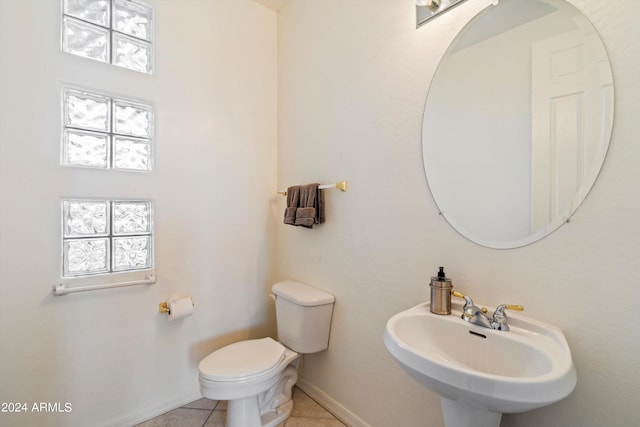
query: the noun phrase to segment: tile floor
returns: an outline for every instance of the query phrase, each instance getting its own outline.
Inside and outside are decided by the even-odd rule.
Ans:
[[[225,427],[226,401],[215,401],[203,398],[150,420],[137,425],[134,427]],[[284,427],[347,427],[330,413],[295,386],[293,390],[294,407],[291,417],[285,422]]]

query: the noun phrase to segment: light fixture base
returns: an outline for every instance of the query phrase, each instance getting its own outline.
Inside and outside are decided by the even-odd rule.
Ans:
[[[416,27],[419,27],[432,18],[441,14],[460,4],[466,0],[416,0]]]

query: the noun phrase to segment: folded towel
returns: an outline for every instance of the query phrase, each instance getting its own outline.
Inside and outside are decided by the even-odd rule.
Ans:
[[[316,199],[316,209],[315,224],[321,224],[325,222],[325,208],[324,191],[318,188]]]
[[[314,224],[318,224],[324,222],[324,201],[322,192],[318,189],[319,184],[315,183],[306,185],[300,187],[300,201],[299,206],[296,211],[295,225],[302,226],[308,228],[312,228]]]
[[[287,189],[287,207],[284,214],[284,223],[286,224],[295,225],[296,217],[296,212],[299,205],[300,197],[300,186],[292,186]]]
[[[296,214],[295,225],[304,227],[308,228],[312,228],[315,221],[315,217],[316,209],[311,207],[307,208],[298,208]]]

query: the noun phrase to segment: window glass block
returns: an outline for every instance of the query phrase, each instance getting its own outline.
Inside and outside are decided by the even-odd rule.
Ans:
[[[73,54],[100,61],[107,62],[109,57],[109,30],[95,25],[85,23],[79,20],[65,16],[63,19],[63,41],[62,45],[63,51]]]
[[[110,19],[110,13],[109,0],[64,0],[64,13],[68,15],[106,27],[109,27]]]
[[[63,276],[74,276],[104,273],[109,271],[109,241],[106,237],[101,239],[83,239],[65,240],[63,246]]]
[[[142,104],[127,102],[120,100],[114,99],[114,133],[129,135],[147,138],[151,137],[153,115],[151,106]]]
[[[150,233],[151,229],[151,206],[150,202],[136,202],[121,201],[117,202],[113,202],[113,235],[142,234]]]
[[[63,225],[64,237],[98,236],[107,235],[109,231],[109,203],[106,201],[63,200]]]
[[[150,41],[151,32],[152,10],[149,6],[127,0],[113,0],[113,20],[112,29],[142,39]]]
[[[64,122],[65,126],[75,127],[84,129],[101,131],[106,132],[110,131],[110,98],[79,91],[65,89],[64,96]]]
[[[154,111],[153,105],[143,102],[112,97],[108,95],[88,91],[81,88],[64,87],[63,92],[63,101],[62,164],[66,166],[78,166],[146,172],[151,171],[153,167],[151,140],[153,132]]]
[[[68,165],[107,168],[109,159],[108,153],[109,141],[109,136],[106,134],[69,129],[65,129],[63,139],[63,164]]]
[[[140,140],[133,138],[114,136],[113,142],[114,146],[113,153],[114,162],[112,166],[116,169],[121,169],[147,171],[151,171],[151,152],[150,145],[147,140]]]
[[[151,268],[151,238],[148,236],[140,237],[127,237],[113,238],[113,255],[112,259],[113,265],[112,267],[113,271],[117,271],[137,269]]]
[[[147,42],[118,33],[113,32],[112,52],[112,56],[111,60],[112,64],[133,70],[150,74],[152,70],[151,63],[151,44]]]

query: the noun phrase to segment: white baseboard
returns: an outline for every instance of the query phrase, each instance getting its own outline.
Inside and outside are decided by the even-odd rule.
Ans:
[[[177,408],[181,407],[189,403],[202,398],[198,387],[190,391],[182,394],[157,404],[150,405],[134,412],[106,422],[99,425],[99,427],[129,427],[148,420]]]
[[[299,377],[296,386],[298,387],[313,399],[330,412],[337,418],[348,426],[351,427],[373,427],[367,423],[355,414],[338,402],[324,391],[309,382],[304,377]]]

